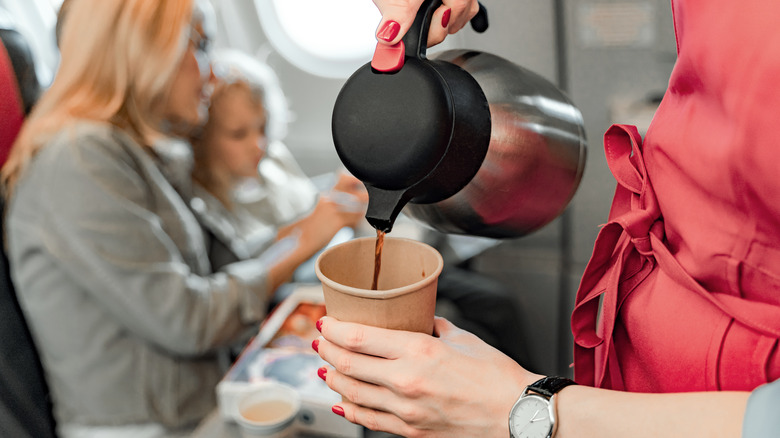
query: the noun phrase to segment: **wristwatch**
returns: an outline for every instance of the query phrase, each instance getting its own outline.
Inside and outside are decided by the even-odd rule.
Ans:
[[[561,377],[545,377],[526,387],[520,397],[513,406],[510,412],[509,421],[510,434],[512,438],[552,438],[556,430],[556,421],[555,394],[567,386],[577,384],[572,380]]]

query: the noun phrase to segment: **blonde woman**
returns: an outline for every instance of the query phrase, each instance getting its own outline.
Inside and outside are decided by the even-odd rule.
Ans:
[[[62,58],[57,77],[26,122],[2,174],[8,205],[5,221],[12,278],[38,348],[51,391],[59,435],[66,437],[146,437],[185,436],[216,405],[214,389],[224,370],[217,364],[217,354],[265,316],[267,279],[254,260],[228,265],[215,274],[206,257],[206,245],[200,226],[179,194],[189,180],[186,150],[168,134],[175,128],[196,126],[204,121],[211,70],[205,54],[206,39],[200,14],[191,0],[77,0],[70,3],[60,42]]]
[[[192,140],[194,156],[192,208],[205,228],[215,237],[209,252],[212,265],[218,267],[237,260],[258,257],[267,262],[269,297],[281,285],[291,279],[295,270],[329,243],[340,230],[346,227],[356,227],[363,218],[368,195],[358,179],[343,173],[331,192],[316,199],[316,189],[300,169],[287,148],[278,140],[284,127],[283,118],[286,105],[273,105],[284,96],[274,81],[275,77],[268,67],[245,54],[231,51],[222,53],[215,65],[218,78],[210,107],[208,120],[199,136]],[[247,204],[237,197],[243,182],[256,183],[261,201]],[[261,175],[258,170],[261,161],[273,168]],[[307,198],[307,202],[294,207],[293,202]]]

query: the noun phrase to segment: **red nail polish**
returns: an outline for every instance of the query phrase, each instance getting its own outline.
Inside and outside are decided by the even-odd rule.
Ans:
[[[326,367],[320,367],[317,372],[318,376],[324,381],[325,379],[326,381],[327,369]]]
[[[441,22],[442,26],[443,27],[447,27],[449,23],[451,15],[451,8],[449,8],[443,13]]]
[[[315,324],[316,329],[320,332],[322,331],[321,328],[322,328],[323,322],[322,320],[317,320]]]
[[[400,24],[394,21],[386,21],[383,25],[379,32],[377,34],[378,38],[388,42],[394,40],[400,31]]]
[[[345,415],[343,408],[342,408],[339,406],[333,406],[332,409],[333,413],[334,413],[340,416],[344,417]]]
[[[314,339],[316,340],[313,340],[311,345],[315,352],[318,352],[319,342],[320,342],[319,339]]]

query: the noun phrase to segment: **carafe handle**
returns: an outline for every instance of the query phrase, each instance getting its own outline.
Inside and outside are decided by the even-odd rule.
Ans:
[[[415,57],[419,59],[425,59],[426,55],[428,34],[432,16],[434,11],[442,5],[442,0],[425,0],[421,6],[416,16],[414,23],[403,38],[405,49],[405,55],[409,57]],[[478,13],[470,20],[473,29],[477,32],[481,33],[488,29],[488,20],[487,11],[480,1]]]

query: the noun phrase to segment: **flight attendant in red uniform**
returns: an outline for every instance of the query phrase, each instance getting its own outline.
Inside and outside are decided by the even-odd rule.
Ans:
[[[780,335],[780,149],[777,125],[780,116],[780,36],[777,26],[780,4],[765,1],[717,2],[705,0],[672,0],[679,56],[668,89],[644,140],[633,126],[615,125],[603,137],[607,161],[618,183],[607,224],[601,229],[578,292],[572,321],[575,343],[574,381],[533,374],[442,319],[436,321],[437,338],[340,322],[326,316],[320,325],[322,336],[313,346],[330,365],[319,373],[346,400],[334,406],[334,412],[362,425],[407,436],[618,437],[768,437],[780,430],[780,392],[778,346]],[[397,42],[408,28],[421,0],[374,0],[384,15],[376,36],[390,45]],[[429,44],[435,44],[464,25],[475,12],[476,1],[445,0],[432,19]]]
[[[780,33],[773,31],[780,7],[754,0],[726,5],[701,0],[673,1],[679,55],[667,91],[643,142],[631,127],[613,126],[605,136],[606,157],[619,185],[610,218],[610,224],[603,228],[581,286],[572,320],[575,336],[575,377],[578,382],[616,389],[645,392],[749,390],[780,377],[780,359],[776,350],[780,329],[780,152],[777,142],[777,122],[780,111]],[[602,323],[594,337],[597,300],[603,294]]]

